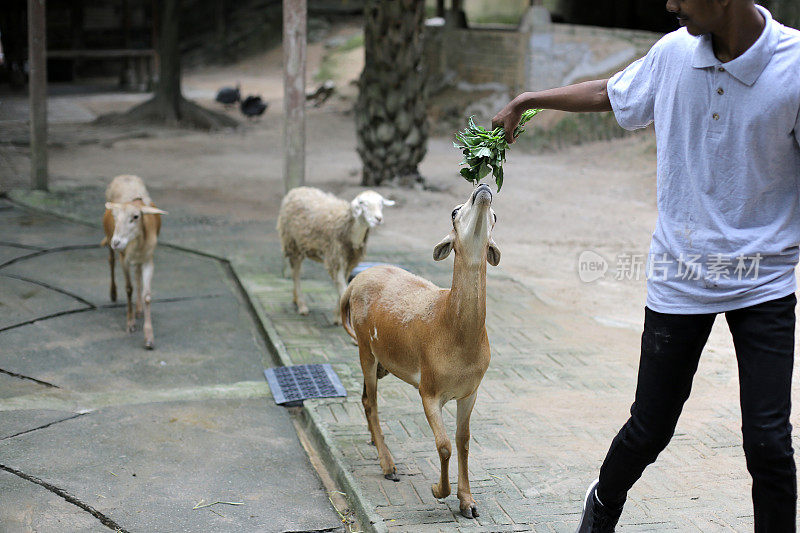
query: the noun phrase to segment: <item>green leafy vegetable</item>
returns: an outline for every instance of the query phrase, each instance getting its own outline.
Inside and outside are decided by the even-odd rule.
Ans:
[[[505,152],[508,147],[503,128],[498,127],[491,131],[475,124],[473,117],[469,117],[467,129],[454,134],[459,143],[453,142],[454,146],[464,154],[464,160],[460,163],[466,167],[460,170],[460,174],[467,180],[475,184],[492,172],[499,193],[503,183],[503,163],[505,159]],[[524,112],[518,126],[513,133],[515,138],[525,131],[522,126],[543,109],[532,109]]]

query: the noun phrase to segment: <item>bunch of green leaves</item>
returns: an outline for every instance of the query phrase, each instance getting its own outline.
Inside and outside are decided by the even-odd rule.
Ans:
[[[491,170],[499,192],[503,183],[503,163],[505,159],[505,152],[508,147],[503,128],[498,127],[491,131],[475,124],[473,117],[469,117],[467,129],[455,133],[456,139],[460,142],[454,142],[454,147],[462,151],[465,159],[460,163],[466,167],[460,170],[460,174],[467,180],[474,183],[478,182],[488,175]],[[524,112],[518,125],[514,132],[515,138],[524,132],[523,126],[542,109],[531,109]]]

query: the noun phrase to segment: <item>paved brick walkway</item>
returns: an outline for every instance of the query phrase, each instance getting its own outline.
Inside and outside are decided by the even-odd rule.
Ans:
[[[400,483],[382,478],[375,449],[368,444],[369,436],[360,401],[361,374],[356,350],[341,327],[332,326],[330,317],[336,296],[332,285],[316,267],[305,265],[313,278],[303,281],[312,313],[307,318],[296,315],[291,299],[291,281],[274,272],[245,275],[245,284],[280,336],[292,363],[331,362],[350,393],[346,399],[305,402],[327,435],[332,452],[352,477],[367,510],[375,510],[376,528],[398,531],[574,531],[585,487],[594,479],[613,435],[625,420],[635,387],[638,347],[634,342],[622,355],[603,345],[588,346],[581,339],[581,318],[564,316],[540,301],[530,289],[497,270],[489,270],[487,322],[493,357],[482,384],[473,416],[470,467],[472,489],[481,515],[476,521],[461,518],[455,493],[457,456],[451,458],[452,495],[442,501],[434,498],[429,487],[438,477],[438,454],[416,390],[391,375],[379,382],[379,412],[388,445],[397,463]],[[693,393],[672,443],[631,492],[619,529],[623,531],[752,531],[752,512],[749,494],[750,483],[740,442],[736,366],[731,353],[706,352],[700,366]],[[370,257],[399,264],[448,287],[452,270],[448,262],[435,263],[427,256],[404,253],[388,248],[373,248]],[[445,422],[452,440],[455,428],[455,401],[445,407]]]

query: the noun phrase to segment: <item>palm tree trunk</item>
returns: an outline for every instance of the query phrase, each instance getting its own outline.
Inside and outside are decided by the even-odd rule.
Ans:
[[[425,75],[423,71],[423,42],[424,0],[367,0],[365,4],[365,65],[359,81],[359,93],[355,113],[358,142],[357,149],[363,163],[362,185],[369,186],[390,182],[398,185],[409,186],[424,182],[417,169],[426,152],[427,137]]]

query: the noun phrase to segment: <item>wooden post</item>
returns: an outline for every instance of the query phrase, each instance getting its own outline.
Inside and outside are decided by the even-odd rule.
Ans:
[[[306,29],[307,5],[306,0],[283,0],[283,49],[284,71],[284,158],[283,171],[285,191],[303,185],[305,181],[305,81],[306,59]]]
[[[32,189],[47,190],[48,186],[47,151],[47,91],[46,46],[45,0],[28,0],[29,81],[30,127],[31,177],[31,185]]]
[[[436,7],[436,16],[442,18],[444,18],[445,14],[445,0],[437,0]]]

